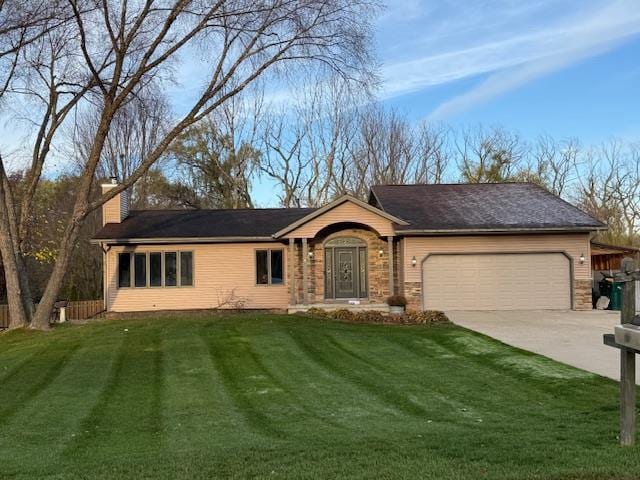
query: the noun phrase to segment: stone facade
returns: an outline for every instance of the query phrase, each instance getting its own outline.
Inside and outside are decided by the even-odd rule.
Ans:
[[[422,310],[422,286],[420,282],[404,282],[404,295],[406,296],[408,304],[407,303],[407,308],[413,310]]]
[[[592,280],[574,280],[574,310],[592,310]]]
[[[384,303],[390,294],[389,287],[389,256],[387,240],[379,237],[376,233],[365,229],[355,228],[348,228],[325,234],[321,234],[312,239],[308,239],[308,250],[312,255],[303,260],[303,245],[298,239],[295,244],[295,261],[296,295],[298,303],[304,303],[303,261],[307,262],[308,281],[307,290],[309,303],[321,303],[325,301],[325,262],[323,245],[334,238],[345,237],[357,238],[366,242],[368,261],[367,269],[368,281],[368,299],[362,299],[363,302]],[[399,291],[400,278],[398,267],[400,260],[399,250],[394,243],[394,283],[395,291]]]

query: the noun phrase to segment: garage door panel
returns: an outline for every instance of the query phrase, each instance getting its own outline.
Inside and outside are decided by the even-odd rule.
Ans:
[[[569,259],[561,253],[533,253],[529,254],[435,254],[428,257],[423,266],[423,291],[425,308],[444,310],[506,310],[529,309],[569,309],[571,304],[570,269]]]

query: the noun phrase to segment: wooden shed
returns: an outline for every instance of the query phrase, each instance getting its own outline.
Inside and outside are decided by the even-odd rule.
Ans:
[[[621,260],[625,257],[629,257],[633,258],[640,263],[640,248],[614,245],[597,242],[591,242],[591,260],[592,270],[597,271],[614,270],[619,270],[621,265]]]

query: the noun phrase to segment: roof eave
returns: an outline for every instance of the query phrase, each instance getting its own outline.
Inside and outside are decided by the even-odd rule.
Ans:
[[[460,229],[406,229],[397,231],[398,236],[416,235],[414,236],[427,235],[453,235],[476,234],[497,234],[520,233],[567,233],[584,232],[586,233],[596,231],[606,230],[606,227],[560,227],[538,228],[482,228]]]
[[[124,245],[131,244],[183,244],[206,243],[238,243],[261,242],[273,242],[274,238],[270,236],[236,236],[232,237],[169,237],[147,238],[94,238],[90,240],[90,244],[120,244]]]

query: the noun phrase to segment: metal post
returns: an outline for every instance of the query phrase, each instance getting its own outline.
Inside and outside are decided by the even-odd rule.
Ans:
[[[635,444],[636,428],[636,393],[635,352],[624,348],[620,348],[621,362],[620,393],[621,408],[620,413],[620,444],[623,446],[632,446]]]

